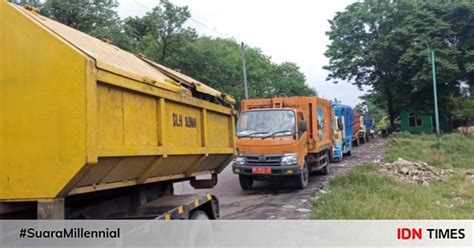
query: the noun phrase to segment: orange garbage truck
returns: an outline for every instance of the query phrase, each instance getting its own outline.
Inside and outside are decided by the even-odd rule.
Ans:
[[[297,188],[302,189],[307,186],[309,175],[313,172],[319,171],[325,174],[329,174],[329,164],[332,144],[331,105],[328,100],[315,97],[292,97],[290,98],[248,99],[241,101],[241,112],[238,119],[237,128],[237,147],[239,155],[235,159],[233,165],[233,172],[239,175],[239,182],[243,190],[251,190],[254,181],[274,180],[278,181],[284,178],[293,180]]]
[[[361,116],[359,113],[355,112],[354,113],[354,122],[353,129],[352,142],[353,146],[357,146],[360,144],[360,140],[359,137],[361,133],[359,132],[363,131],[361,129]]]

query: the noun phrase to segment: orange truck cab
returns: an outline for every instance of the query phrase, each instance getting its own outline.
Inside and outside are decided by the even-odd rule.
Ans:
[[[239,175],[239,180],[242,190],[251,190],[254,181],[263,180],[273,180],[277,181],[286,178],[293,180],[298,189],[307,187],[309,175],[313,172],[320,171],[324,174],[328,174],[333,135],[331,121],[332,112],[330,101],[315,97],[292,97],[290,98],[253,99],[246,99],[241,102],[241,112],[238,119],[237,128],[237,148],[239,153],[233,164],[233,172]]]

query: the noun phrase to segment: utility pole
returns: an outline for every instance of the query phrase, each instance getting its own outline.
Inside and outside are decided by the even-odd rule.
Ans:
[[[245,98],[248,99],[248,90],[247,79],[246,68],[245,53],[245,49],[243,41],[241,44],[241,55],[242,59],[243,73],[244,86],[245,92]]]
[[[434,50],[428,42],[424,40],[420,39],[416,39],[416,41],[420,41],[426,44],[426,45],[428,49],[428,61],[429,63],[431,59],[432,73],[433,90],[434,96],[434,105],[435,119],[436,131],[437,143],[438,149],[440,146],[440,135],[439,118],[438,107],[437,92],[436,73],[435,58],[435,54]]]
[[[435,56],[434,49],[427,43],[426,43],[428,47],[431,57],[432,72],[433,88],[434,96],[435,116],[436,131],[438,147],[439,147],[440,143],[439,138],[440,134],[439,119],[438,109],[437,92],[436,75],[435,60]]]

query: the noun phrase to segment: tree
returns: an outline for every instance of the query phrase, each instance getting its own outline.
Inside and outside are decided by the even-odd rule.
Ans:
[[[383,119],[387,119],[387,115],[385,111],[377,106],[377,104],[375,104],[371,94],[366,94],[366,95],[359,97],[359,98],[363,100],[363,101],[360,107],[361,109],[365,109],[368,115],[375,119],[376,123],[377,122]]]
[[[115,10],[118,6],[118,2],[115,0],[92,0],[94,1],[86,0],[47,0],[40,7],[41,14],[86,33],[98,32],[99,29],[102,29],[120,24],[120,20],[116,11]]]
[[[11,2],[21,5],[29,5],[37,7],[41,5],[40,0],[8,0]]]
[[[451,95],[449,99],[449,103],[448,105],[452,110],[452,114],[455,119],[463,122],[462,125],[467,126],[468,122],[468,120],[471,120],[474,116],[474,98],[470,98],[465,96],[457,96]]]
[[[244,93],[242,73],[242,64],[239,43],[231,39],[214,38],[202,36],[190,39],[185,44],[170,53],[165,65],[172,68],[178,68],[184,73],[210,86],[234,96],[239,101],[244,98]],[[315,91],[307,86],[305,82],[305,76],[294,63],[287,62],[280,64],[272,63],[270,57],[264,55],[260,49],[246,47],[247,73],[249,92],[250,98],[282,96],[316,95]]]
[[[389,114],[392,124],[395,118],[395,95],[397,83],[393,81],[397,78],[391,71],[395,58],[391,55],[393,49],[385,49],[394,46],[386,45],[387,41],[384,40],[385,36],[391,32],[396,24],[405,13],[404,8],[400,8],[400,11],[395,11],[393,5],[384,2],[366,1],[349,5],[344,12],[338,12],[332,21],[330,21],[331,29],[327,34],[332,42],[325,54],[330,60],[329,65],[323,68],[330,71],[328,79],[338,79],[347,80],[358,86],[367,85],[371,86],[376,94],[381,95],[384,103]]]
[[[269,93],[269,96],[316,96],[317,94],[315,90],[311,88],[306,85],[306,78],[304,74],[300,70],[298,66],[294,63],[288,62],[283,62],[285,63],[275,65],[271,74],[272,76],[272,88]]]
[[[121,21],[116,11],[119,3],[115,0],[46,0],[43,4],[36,0],[29,0],[30,2],[39,2],[36,5],[40,10],[41,14],[74,28],[100,39],[106,39],[118,46],[125,49],[130,49],[130,44],[129,37],[123,29]]]
[[[183,43],[186,39],[195,35],[194,30],[185,28],[183,26],[187,19],[191,16],[187,6],[181,7],[173,4],[167,0],[161,0],[159,5],[155,7],[143,17],[137,17],[127,18],[125,21],[126,30],[130,30],[131,36],[136,50],[143,50],[145,54],[154,60],[160,63],[164,63],[171,51],[172,51],[183,45]]]
[[[457,4],[442,5],[438,4],[428,5],[429,8],[440,16],[447,22],[449,22],[454,33],[452,40],[459,52],[457,58],[459,69],[461,73],[461,80],[462,80],[469,85],[471,98],[474,98],[474,5],[471,3],[459,3]]]
[[[457,92],[461,81],[469,77],[469,70],[463,71],[463,64],[470,64],[469,52],[462,52],[463,49],[467,51],[467,40],[472,40],[471,24],[469,22],[472,17],[472,5],[452,2],[443,3],[402,1],[382,1],[369,0],[349,5],[343,12],[338,12],[330,22],[331,28],[327,34],[332,42],[325,53],[330,60],[329,64],[323,68],[331,71],[327,80],[346,80],[358,86],[367,85],[372,87],[371,97],[374,103],[386,109],[392,126],[402,108],[409,108],[421,112],[432,112],[433,98],[431,80],[431,65],[427,60],[428,55],[424,41],[429,42],[436,52],[437,60],[438,95],[442,113],[449,114],[449,110],[446,106],[448,95]],[[455,18],[454,12],[463,12],[464,19]]]

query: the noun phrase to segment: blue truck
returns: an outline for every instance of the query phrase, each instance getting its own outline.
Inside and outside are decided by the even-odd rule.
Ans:
[[[333,103],[332,106],[335,115],[334,130],[335,135],[335,139],[333,143],[333,148],[332,161],[338,161],[342,160],[343,155],[351,155],[352,145],[353,128],[354,122],[354,114],[353,110],[350,106],[344,105],[337,103]]]

